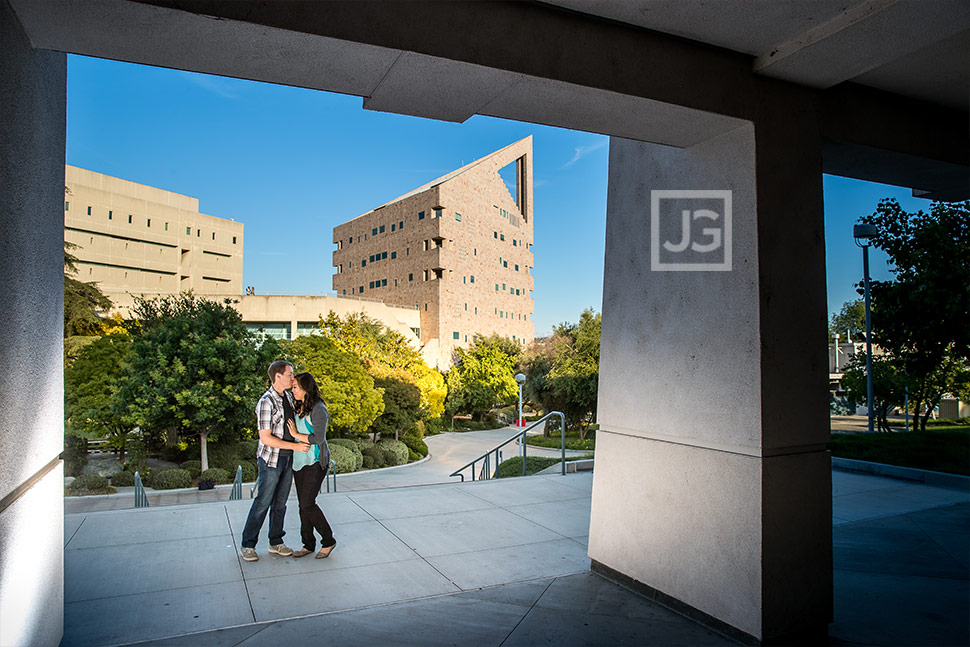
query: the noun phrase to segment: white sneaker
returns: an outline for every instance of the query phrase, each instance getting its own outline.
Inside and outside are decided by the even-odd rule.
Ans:
[[[245,561],[256,561],[259,559],[257,554],[254,548],[244,547],[241,551],[242,559]]]
[[[293,553],[292,549],[291,549],[284,544],[279,544],[277,545],[270,545],[268,551],[273,554],[276,554],[282,556],[291,556]]]

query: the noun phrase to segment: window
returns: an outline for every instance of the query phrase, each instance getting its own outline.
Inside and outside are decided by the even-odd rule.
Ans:
[[[457,340],[460,339],[460,335],[458,331],[454,331],[453,334],[453,339]]]
[[[363,235],[363,239],[366,241],[368,237],[366,233]]]
[[[500,239],[501,241],[505,241],[505,237],[504,234],[500,234]]]
[[[151,220],[149,217],[146,222],[146,226],[150,228],[151,224]]]
[[[362,284],[359,288],[359,293],[363,293],[364,291],[364,287]]]
[[[495,291],[498,291],[499,289],[499,287],[497,283],[495,285]]]
[[[442,216],[442,210],[441,208],[438,208],[434,209],[434,217],[437,218],[441,218]]]
[[[423,220],[425,216],[425,212],[423,211],[419,212],[418,213],[417,219],[419,220]]]
[[[463,284],[466,284],[467,282],[467,276],[463,276]]]
[[[197,237],[200,237],[201,235],[201,229],[197,229]]]
[[[428,311],[428,305],[429,304],[425,303],[425,311]]]
[[[130,213],[128,216],[128,223],[132,225],[133,217]]]
[[[505,291],[506,289],[506,284],[504,283],[502,283],[502,291]]]
[[[498,232],[494,232],[493,230],[493,237],[497,239],[498,237]]]
[[[423,270],[423,280],[426,281],[428,280],[428,270]]]
[[[378,230],[376,227],[372,229],[371,235],[377,235],[378,231]]]
[[[478,315],[477,314],[477,307],[474,307],[474,314]]]
[[[385,225],[380,225],[379,230],[380,233],[385,233]]]
[[[65,201],[65,208],[64,206],[65,211],[69,211],[69,207],[70,205],[69,201]]]
[[[367,264],[367,260],[366,259],[362,259],[361,264],[361,268],[366,267]]]
[[[169,222],[165,222],[164,225],[164,231],[168,231]],[[233,241],[235,245],[235,236],[233,240]]]
[[[404,227],[404,221],[400,221],[398,224],[398,229],[403,229]]]
[[[390,257],[392,260],[395,259],[396,259],[396,251],[392,251]]]
[[[389,254],[385,251],[386,252],[382,252],[381,256],[381,260],[383,260],[387,259],[388,255]]]
[[[233,245],[237,244],[237,238],[238,237],[234,236],[232,238],[232,243]]]
[[[348,244],[352,244],[353,242],[353,236],[350,236],[348,239]]]
[[[211,239],[214,241],[216,238],[216,236],[215,232],[212,232]]]
[[[346,290],[344,290],[346,289],[342,290],[342,295],[346,295]]]
[[[467,313],[468,310],[467,303],[465,303],[464,305],[464,309]]]
[[[370,281],[368,285],[369,290],[374,288],[374,281]]]
[[[108,212],[108,220],[112,220],[113,213],[110,209]]]
[[[397,287],[398,285],[398,279],[394,279],[394,286]]]
[[[520,265],[516,264],[514,266],[515,271],[519,271],[519,266]]]
[[[413,281],[413,273],[409,273],[408,276],[408,282]]]
[[[423,251],[428,251],[429,247],[429,242],[428,240],[424,240],[423,243]]]
[[[391,226],[391,232],[394,232],[396,228],[396,224],[394,223],[392,223]]]
[[[517,240],[515,239],[512,240],[513,246],[517,246]]]
[[[475,279],[474,275],[471,275],[470,278],[470,283],[475,283]]]
[[[503,261],[503,267],[506,268],[508,267],[508,263],[507,261]]]
[[[467,342],[468,340],[468,338],[467,333],[464,337],[464,341]]]
[[[368,259],[369,262],[373,263],[375,259],[374,256],[375,255],[370,255]]]
[[[87,208],[87,215],[92,215],[92,208],[93,207],[89,206]]]
[[[520,289],[516,289],[515,292],[516,296],[519,296],[520,294]]]
[[[186,235],[190,235],[191,231],[191,227],[186,227]]]
[[[406,250],[406,256],[409,256],[409,247],[407,247]]]
[[[387,286],[387,279],[382,279],[381,284],[382,288],[383,287]]]
[[[455,215],[455,219],[460,222],[462,219],[461,214],[456,212]]]
[[[474,256],[477,256],[477,248],[474,248],[473,253]]]

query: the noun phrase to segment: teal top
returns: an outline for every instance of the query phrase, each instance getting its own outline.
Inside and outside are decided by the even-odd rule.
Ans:
[[[310,436],[309,441],[311,445],[309,451],[305,453],[299,452],[294,452],[293,470],[295,471],[318,462],[324,462],[324,469],[329,468],[330,454],[326,439],[329,415],[325,405],[321,402],[317,402],[307,417],[295,416],[295,422],[298,432]]]

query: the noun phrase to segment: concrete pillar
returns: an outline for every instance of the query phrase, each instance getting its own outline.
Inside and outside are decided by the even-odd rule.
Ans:
[[[63,224],[66,87],[66,56],[61,53],[33,50],[6,0],[0,0],[0,231],[0,409],[0,645],[58,645],[63,634],[63,472],[59,455],[63,449]]]
[[[751,124],[685,149],[611,138],[597,445],[589,551],[595,569],[738,637],[766,642],[825,631],[832,614],[831,487],[828,429],[824,248],[820,148],[813,120],[786,106],[775,106],[766,123]],[[692,242],[713,250],[680,249],[683,210],[687,210]],[[718,190],[727,194],[677,199],[655,191]],[[730,234],[725,229],[725,195],[730,195]],[[652,197],[659,210],[652,217]]]

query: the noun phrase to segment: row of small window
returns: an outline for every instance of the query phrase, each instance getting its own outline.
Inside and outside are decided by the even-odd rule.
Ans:
[[[499,257],[499,264],[503,266],[504,268],[508,268],[509,266],[508,260],[506,260],[501,257]],[[514,271],[519,271],[519,266],[518,264],[514,264]]]
[[[65,211],[70,211],[70,201],[65,201]],[[165,221],[163,229],[165,231],[169,231],[169,222]],[[128,224],[133,224],[133,215],[128,214]],[[146,227],[151,228],[151,218],[146,218]],[[109,210],[108,213],[108,220],[113,220],[113,211]],[[87,215],[92,215],[92,206],[87,206]],[[186,235],[191,235],[191,227],[187,226],[185,231]],[[216,241],[216,232],[212,231],[211,234],[211,239]],[[237,244],[237,236],[232,236],[232,244]],[[201,229],[196,229],[197,237],[201,237]]]
[[[371,229],[371,236],[376,236],[387,232],[386,225],[380,225]],[[390,232],[393,232],[404,229],[404,220],[390,224]],[[432,218],[442,218],[442,209],[434,209]],[[368,235],[366,234],[356,236],[358,243],[367,240]],[[417,220],[421,220],[425,219],[425,211],[420,211],[417,215]],[[462,220],[462,215],[455,211],[455,220],[461,222]],[[348,236],[348,244],[352,244],[355,242],[353,236]],[[342,241],[338,241],[338,248],[342,248]]]
[[[512,335],[512,340],[517,342],[523,345],[525,340],[523,338],[519,338],[518,339],[516,335]],[[453,331],[453,340],[460,340],[462,336],[458,331]],[[467,333],[464,336],[464,343],[469,341]]]
[[[513,246],[528,246],[531,250],[531,245],[529,245],[523,241],[518,239],[512,239]],[[500,233],[496,231],[493,231],[493,238],[497,239],[503,242],[505,241],[505,237],[504,233]]]

